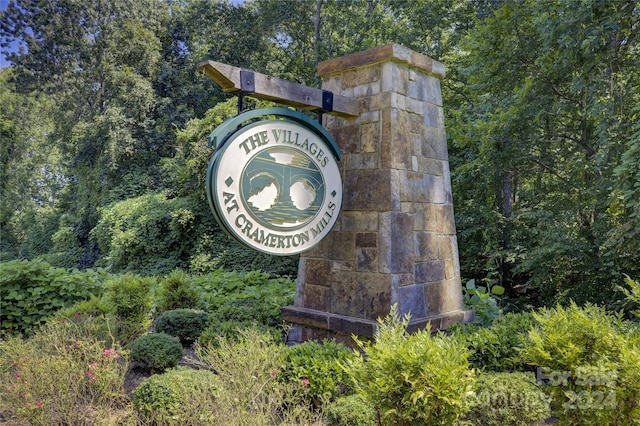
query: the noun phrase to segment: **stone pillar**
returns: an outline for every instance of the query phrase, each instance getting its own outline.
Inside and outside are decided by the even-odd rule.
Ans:
[[[423,328],[429,321],[433,331],[445,328],[452,323],[472,320],[472,312],[463,310],[461,283],[440,83],[445,71],[441,63],[394,43],[320,63],[318,69],[324,89],[361,101],[361,114],[356,120],[326,116],[325,125],[342,150],[341,170],[344,184],[342,212],[334,229],[318,246],[300,256],[295,305],[281,309],[283,318],[294,325],[289,337],[290,342],[335,338],[349,343],[351,334],[373,337],[377,318],[386,316],[392,304],[397,304],[400,314],[411,313],[410,329]]]

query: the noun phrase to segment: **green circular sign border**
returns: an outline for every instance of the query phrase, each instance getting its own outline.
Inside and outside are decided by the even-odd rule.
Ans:
[[[325,128],[309,117],[299,112],[286,108],[274,107],[272,108],[263,108],[245,112],[225,121],[214,130],[209,137],[209,146],[215,149],[211,156],[206,173],[206,193],[209,206],[215,219],[226,234],[245,247],[262,253],[279,256],[289,256],[299,254],[314,247],[315,245],[296,253],[279,253],[266,250],[250,245],[228,230],[227,226],[231,226],[226,219],[224,215],[219,212],[216,207],[220,202],[215,192],[213,177],[217,168],[217,161],[221,154],[225,151],[227,142],[232,139],[235,134],[268,121],[278,121],[272,116],[283,117],[279,120],[288,121],[300,125],[318,136],[326,145],[337,162],[341,159],[341,152],[339,146]],[[246,121],[252,121],[246,125]]]

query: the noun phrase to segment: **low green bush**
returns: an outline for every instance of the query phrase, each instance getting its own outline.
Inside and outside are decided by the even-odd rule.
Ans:
[[[0,331],[15,333],[30,334],[35,326],[43,322],[61,308],[70,306],[77,302],[88,299],[93,295],[101,295],[103,283],[109,276],[101,270],[81,272],[77,270],[69,270],[51,267],[48,263],[40,261],[31,261],[15,260],[7,262],[0,263]]]
[[[464,339],[471,352],[469,360],[473,367],[480,370],[499,372],[526,371],[532,369],[522,359],[519,352],[525,346],[528,330],[534,326],[535,322],[532,314],[527,312],[508,313],[502,317],[495,319],[490,327],[479,327],[474,324],[456,324],[448,330],[454,334]]]
[[[206,370],[196,370],[185,367],[179,367],[166,371],[162,374],[153,375],[142,382],[132,393],[132,400],[135,407],[145,424],[177,425],[194,424],[215,424],[215,405],[220,387],[219,379],[213,372]]]
[[[561,425],[575,425],[633,424],[640,421],[640,408],[638,398],[640,394],[640,339],[635,335],[624,332],[629,328],[619,316],[612,316],[602,308],[591,305],[580,307],[573,303],[567,307],[558,306],[553,309],[545,309],[533,314],[537,324],[529,333],[528,342],[522,352],[524,360],[538,367],[538,380],[546,384],[545,388],[553,397],[553,405]]]
[[[370,426],[376,424],[376,413],[370,402],[363,396],[359,394],[353,394],[351,395],[344,395],[339,397],[334,401],[327,405],[324,412],[328,426]]]
[[[495,373],[491,372],[478,375],[476,382],[476,389],[470,398],[471,410],[465,417],[475,426],[527,426],[550,417],[551,413],[550,404],[550,397],[540,388],[536,384],[536,379],[534,373]]]
[[[432,336],[429,327],[410,335],[406,331],[409,321],[408,315],[401,321],[397,314],[397,307],[394,305],[386,319],[380,321],[373,343],[369,342],[356,341],[363,354],[345,361],[345,368],[351,379],[356,391],[366,397],[374,406],[378,419],[382,425],[407,425],[414,424],[447,425],[455,424],[464,414],[468,407],[465,401],[466,396],[472,389],[474,380],[473,371],[469,367],[468,357],[470,352],[462,340],[441,335]]]
[[[320,407],[335,399],[339,395],[348,392],[349,377],[340,365],[354,356],[353,351],[342,344],[326,340],[321,344],[315,341],[309,341],[288,348],[284,355],[282,380],[307,380],[309,388],[308,396],[315,407]]]
[[[190,276],[181,270],[176,270],[160,281],[157,300],[157,308],[161,311],[166,311],[178,309],[195,309],[201,307],[201,296],[199,292],[193,285]]]
[[[127,344],[134,340],[138,337],[145,333],[151,324],[151,315],[152,301],[151,290],[157,282],[155,277],[142,277],[131,274],[117,275],[106,283],[107,289],[105,293],[106,302],[114,307],[114,311],[117,321],[117,333],[122,344]]]
[[[144,367],[154,372],[161,372],[170,368],[176,367],[183,354],[183,348],[178,339],[164,333],[150,333],[136,339],[130,346],[130,352],[131,360],[139,363]]]
[[[155,320],[155,330],[159,333],[165,333],[178,338],[185,347],[195,342],[205,329],[207,325],[208,318],[208,314],[204,312],[187,309],[178,309],[170,311],[164,312]]]

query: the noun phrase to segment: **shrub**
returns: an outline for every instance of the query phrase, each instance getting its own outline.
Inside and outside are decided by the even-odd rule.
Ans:
[[[380,423],[385,425],[430,424],[450,425],[456,422],[466,411],[465,396],[471,391],[473,384],[473,371],[469,369],[468,357],[470,352],[461,340],[438,335],[432,338],[429,327],[414,334],[407,334],[406,329],[409,322],[408,315],[401,321],[397,314],[397,308],[394,304],[388,317],[381,320],[373,343],[355,340],[364,354],[345,362],[345,367],[352,380],[357,392],[365,396],[374,406]]]
[[[210,314],[210,324],[200,338],[202,344],[215,345],[217,336],[221,336],[233,339],[237,334],[238,329],[252,328],[256,327],[261,329],[281,338],[283,329],[280,313],[280,307],[292,304],[295,291],[295,285],[293,281],[284,278],[272,279],[265,273],[255,271],[244,273],[218,271],[202,276],[193,277],[194,284],[204,296],[206,309]]]
[[[139,363],[144,367],[155,372],[161,372],[169,368],[176,367],[183,354],[183,349],[181,344],[176,338],[164,333],[151,333],[138,338],[130,345],[131,357],[132,360]]]
[[[200,294],[196,288],[194,287],[188,274],[180,270],[175,270],[161,281],[159,289],[157,306],[160,311],[166,311],[180,309],[196,308],[201,307]]]
[[[305,381],[294,381],[278,380],[278,376],[282,374],[281,367],[283,363],[286,346],[268,334],[252,328],[238,330],[238,336],[234,339],[219,337],[215,345],[196,347],[197,353],[204,367],[216,372],[220,378],[221,388],[216,405],[217,411],[217,424],[316,424],[317,416],[304,398],[309,388]]]
[[[0,407],[0,419],[12,419],[17,424],[43,425],[60,424],[93,424],[98,420],[108,420],[115,424],[122,424],[131,419],[133,413],[123,387],[125,373],[127,369],[126,357],[118,346],[106,346],[88,335],[87,330],[69,321],[52,321],[35,331],[33,336],[25,340],[19,337],[11,337],[0,341]]]
[[[141,277],[130,274],[124,274],[114,278],[107,283],[106,301],[113,306],[117,321],[118,331],[118,336],[123,344],[127,344],[145,332],[151,324],[151,307],[152,303],[151,290],[155,283],[155,278],[151,277]]]
[[[339,364],[354,356],[352,350],[339,343],[325,340],[322,344],[315,341],[308,341],[298,345],[288,347],[284,355],[284,362],[282,379],[287,380],[308,381],[309,390],[308,396],[313,404],[318,407],[328,403],[341,394],[347,392],[346,385],[349,381],[348,376]]]
[[[479,324],[484,327],[490,326],[495,319],[499,318],[502,313],[494,296],[501,296],[505,290],[502,286],[496,285],[476,286],[474,278],[467,282],[463,288],[463,298],[465,307],[474,310],[475,314],[474,322]]]
[[[177,309],[170,311],[164,312],[156,319],[155,323],[156,331],[160,333],[165,333],[178,338],[183,345],[187,346],[195,342],[196,340],[205,329],[207,324],[208,316],[205,312],[186,309]]]
[[[370,426],[376,423],[376,414],[374,409],[370,402],[360,394],[352,394],[338,397],[335,401],[331,402],[326,408],[324,413],[329,426]]]
[[[475,426],[500,426],[504,425],[517,426],[527,426],[550,417],[551,413],[550,406],[550,398],[536,384],[535,374],[531,373],[485,373],[478,376],[476,383],[476,391],[470,399],[472,407],[466,418],[472,421]]]
[[[102,283],[108,276],[103,270],[95,271],[89,270],[85,272],[55,268],[44,262],[16,260],[0,264],[0,330],[15,333],[31,333],[34,326],[41,323],[51,316],[59,309],[90,298],[92,294],[100,294],[102,290]]]
[[[220,386],[218,377],[212,372],[207,370],[196,370],[185,367],[179,367],[168,370],[162,374],[156,374],[146,379],[134,390],[132,397],[134,406],[140,414],[145,424],[179,425],[190,424],[215,424],[215,412],[214,407]]]
[[[471,352],[469,360],[474,368],[497,372],[526,371],[531,368],[521,358],[519,350],[525,347],[527,332],[536,323],[531,313],[524,312],[520,313],[508,313],[504,316],[496,319],[490,327],[479,327],[467,324],[457,324],[448,330],[464,339]]]
[[[640,420],[640,409],[637,404],[640,391],[640,359],[638,355],[639,341],[630,335],[628,341],[622,331],[627,327],[621,319],[610,315],[603,309],[589,304],[582,308],[573,303],[566,308],[558,306],[554,309],[545,309],[533,315],[539,325],[530,331],[527,345],[522,352],[524,360],[540,367],[538,371],[539,380],[545,383],[552,397],[561,424],[599,425],[604,424],[629,424]]]

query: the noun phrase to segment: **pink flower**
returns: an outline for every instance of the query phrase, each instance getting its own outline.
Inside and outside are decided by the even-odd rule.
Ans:
[[[90,363],[88,366],[89,370],[92,370],[96,368],[97,364],[98,363],[92,362],[94,363]]]
[[[22,376],[20,374],[16,374],[16,379],[21,379]]]
[[[110,359],[116,359],[120,357],[120,356],[114,348],[104,349],[103,354],[104,356]]]
[[[306,379],[306,378],[302,380],[302,383],[305,385],[309,385],[309,383],[310,383],[308,379]]]
[[[40,401],[36,401],[35,403],[35,407],[37,408],[41,408],[42,404]]]
[[[96,378],[95,374],[91,371],[87,371],[85,374],[85,375],[90,381],[95,382],[97,378]]]
[[[272,371],[271,374],[272,377],[275,377],[277,373],[274,371]]]

